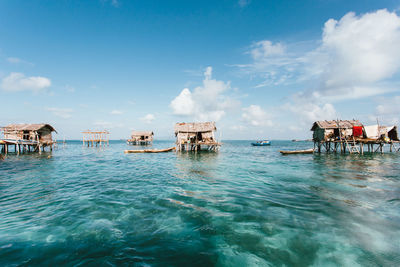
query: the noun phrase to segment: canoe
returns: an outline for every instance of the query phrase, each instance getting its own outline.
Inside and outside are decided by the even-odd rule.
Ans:
[[[271,144],[271,142],[267,140],[263,141],[261,141],[250,143],[254,146],[267,146]]]
[[[312,154],[314,151],[314,149],[306,149],[308,150],[303,150],[287,151],[279,151],[280,153],[284,155],[289,154]]]
[[[136,150],[125,150],[124,153],[155,153],[170,152],[175,150],[175,147],[169,147],[171,148],[161,149],[152,149]]]

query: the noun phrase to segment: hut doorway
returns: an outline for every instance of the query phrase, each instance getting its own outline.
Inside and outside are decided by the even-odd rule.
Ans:
[[[339,128],[335,128],[334,131],[334,135],[335,137],[339,137],[340,135]]]
[[[197,140],[200,141],[204,138],[202,138],[202,133],[200,132],[198,132],[196,136]]]

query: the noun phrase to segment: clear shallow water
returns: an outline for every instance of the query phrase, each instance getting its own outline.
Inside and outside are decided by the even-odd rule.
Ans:
[[[308,266],[400,266],[400,153],[368,155],[299,155],[281,156],[277,150],[309,148],[311,143],[280,141],[273,141],[271,147],[251,147],[249,141],[225,141],[220,153],[206,153],[124,154],[123,150],[129,147],[123,142],[115,141],[105,148],[85,148],[78,142],[70,142],[65,148],[61,146],[51,153],[10,156],[0,164],[0,266],[29,265],[100,265],[175,266],[281,266],[285,265]],[[169,147],[173,142],[155,142],[155,147]]]

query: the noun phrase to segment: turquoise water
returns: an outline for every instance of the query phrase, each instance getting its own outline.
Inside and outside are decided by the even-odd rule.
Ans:
[[[225,141],[219,153],[207,153],[124,154],[123,150],[129,148],[124,142],[115,141],[105,148],[83,148],[80,142],[71,142],[51,153],[10,156],[0,164],[0,266],[64,265],[77,265],[201,266],[400,266],[400,153],[367,155],[299,155],[281,156],[278,149],[310,148],[313,144],[303,142],[273,141],[271,147],[251,147],[249,141]],[[155,142],[155,147],[169,147],[173,142]]]

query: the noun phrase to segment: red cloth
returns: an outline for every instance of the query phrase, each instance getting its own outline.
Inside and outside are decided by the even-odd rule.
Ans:
[[[353,126],[353,136],[355,137],[359,137],[363,135],[362,126]]]

